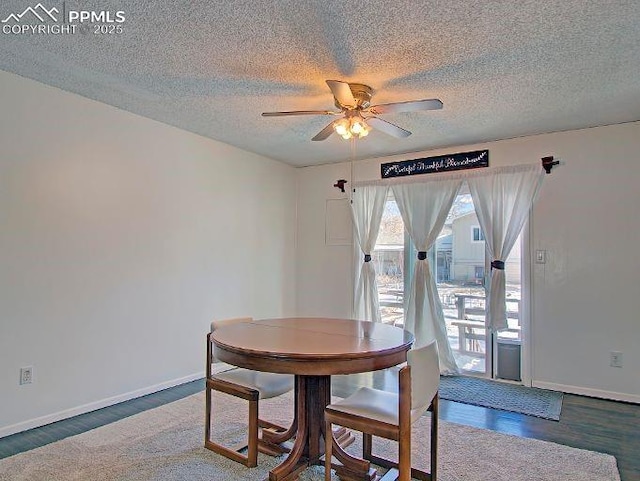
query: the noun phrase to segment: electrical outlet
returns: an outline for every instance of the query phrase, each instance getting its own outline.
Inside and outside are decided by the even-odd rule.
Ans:
[[[622,368],[623,366],[623,352],[611,351],[610,354],[610,365],[611,367],[615,367]]]
[[[20,385],[29,384],[33,383],[33,368],[31,367],[24,367],[20,369]]]

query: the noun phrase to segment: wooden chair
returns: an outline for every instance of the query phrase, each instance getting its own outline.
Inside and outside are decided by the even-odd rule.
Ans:
[[[205,447],[228,458],[241,463],[248,467],[257,467],[257,455],[259,450],[275,456],[285,451],[277,445],[278,441],[287,439],[295,428],[295,423],[288,429],[269,422],[259,419],[259,399],[267,399],[281,395],[293,389],[294,385],[294,376],[290,375],[263,372],[240,368],[235,368],[216,374],[212,374],[212,364],[216,361],[214,357],[211,336],[215,330],[225,325],[252,321],[252,318],[238,318],[229,320],[212,321],[211,326],[211,332],[207,334],[206,399]],[[213,441],[211,437],[212,407],[212,391],[217,391],[249,401],[249,413],[247,443],[236,447],[227,447]],[[263,442],[260,437],[260,428],[271,430],[270,442]],[[243,449],[247,449],[247,455],[242,454]]]
[[[325,407],[325,432],[330,434],[334,423],[363,433],[363,458],[377,465],[391,469],[382,479],[409,481],[412,477],[422,480],[436,481],[437,467],[437,452],[439,367],[437,346],[435,340],[430,345],[408,351],[408,363],[399,372],[399,394],[363,387],[349,397]],[[411,427],[427,410],[431,411],[430,473],[413,468],[411,464]],[[372,435],[398,441],[399,445],[398,463],[372,454]],[[325,469],[325,481],[331,480],[331,468],[333,440],[329,435],[326,442]]]

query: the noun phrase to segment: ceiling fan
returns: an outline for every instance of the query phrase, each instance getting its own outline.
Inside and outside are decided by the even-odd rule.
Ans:
[[[315,141],[321,141],[327,139],[334,131],[345,139],[356,138],[361,138],[368,135],[370,129],[374,128],[397,138],[409,137],[411,132],[376,116],[380,114],[442,109],[443,105],[439,99],[429,99],[391,103],[376,105],[369,105],[374,90],[369,86],[359,83],[354,83],[335,80],[327,80],[326,82],[334,96],[334,103],[340,110],[336,111],[326,110],[300,111],[268,112],[261,113],[266,117],[308,115],[330,115],[341,116],[341,118],[330,123],[311,139]]]

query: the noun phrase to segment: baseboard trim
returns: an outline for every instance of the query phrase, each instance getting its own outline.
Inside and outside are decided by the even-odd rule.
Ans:
[[[202,372],[198,372],[190,375],[157,384],[94,402],[61,411],[0,428],[0,438],[38,427],[106,407],[153,393],[182,384],[202,378],[203,376]]]
[[[538,388],[585,396],[610,400],[629,402],[630,403],[640,404],[640,395],[629,394],[582,387],[569,385],[538,381],[533,380],[532,386]]]

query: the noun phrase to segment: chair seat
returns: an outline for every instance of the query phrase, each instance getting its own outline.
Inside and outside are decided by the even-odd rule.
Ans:
[[[255,371],[242,368],[236,368],[223,372],[211,376],[213,378],[240,385],[258,391],[260,399],[267,399],[281,395],[293,389],[294,385],[294,376],[290,375]]]
[[[398,424],[399,420],[398,407],[398,394],[366,387],[363,387],[350,396],[328,406],[327,409],[329,409],[372,419],[391,424]],[[423,413],[424,409],[411,409],[411,423],[414,423]]]
[[[326,409],[342,412],[372,419],[391,424],[398,424],[398,395],[394,393],[388,392],[366,387],[363,387],[350,396],[329,405]]]

